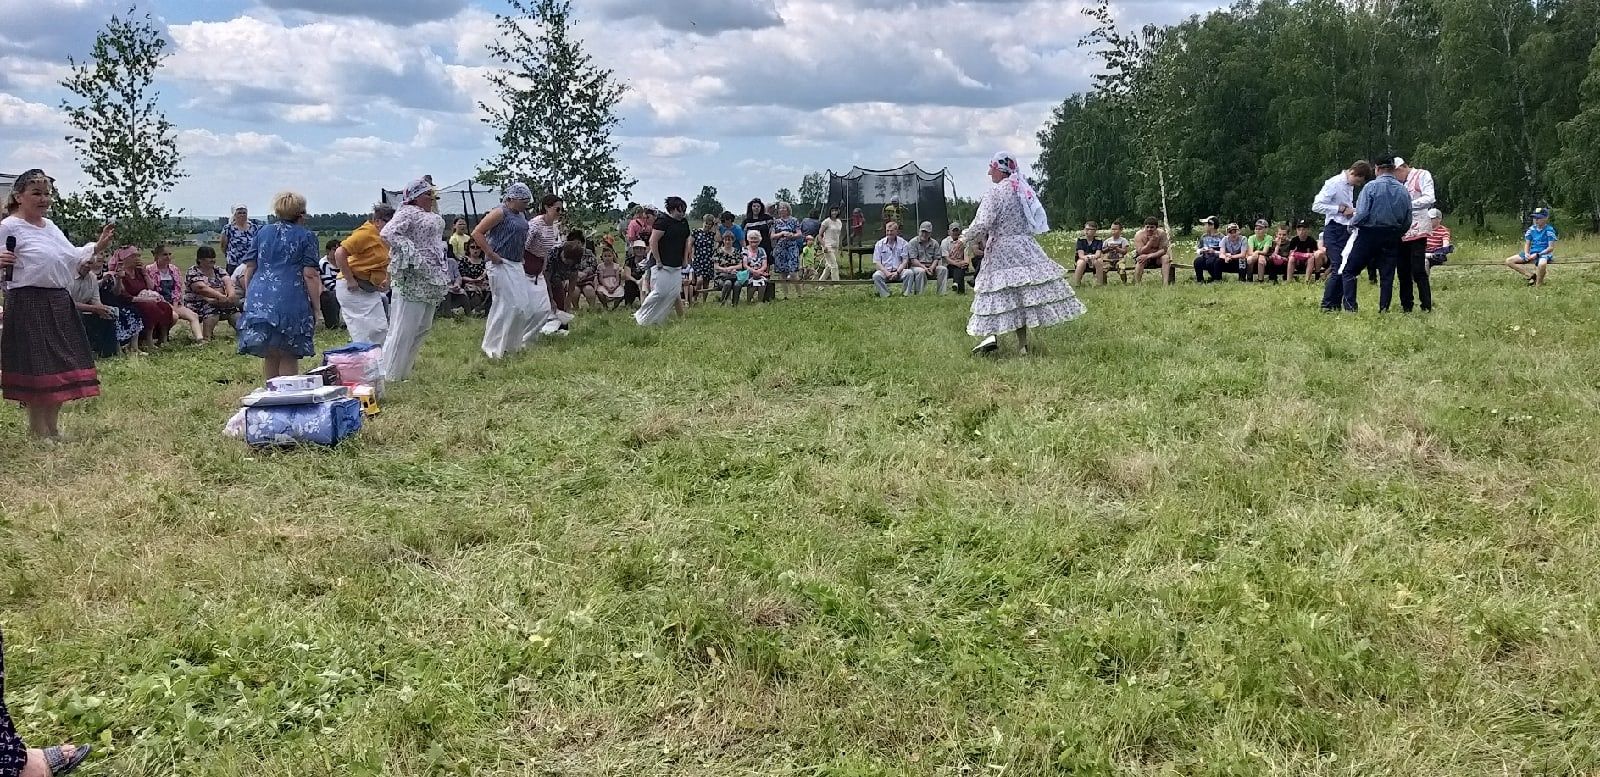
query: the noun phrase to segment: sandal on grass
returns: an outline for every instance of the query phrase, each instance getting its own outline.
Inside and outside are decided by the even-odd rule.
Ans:
[[[77,770],[90,754],[92,748],[87,745],[76,745],[72,756],[66,756],[62,747],[56,746],[43,749],[44,756],[49,774],[53,777],[63,777]]]

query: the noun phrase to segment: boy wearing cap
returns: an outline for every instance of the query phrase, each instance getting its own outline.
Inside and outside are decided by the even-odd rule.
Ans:
[[[1096,222],[1090,221],[1085,224],[1081,237],[1075,243],[1075,274],[1072,282],[1074,286],[1080,285],[1086,270],[1093,267],[1098,285],[1106,285],[1105,265],[1103,261],[1104,243],[1097,235],[1098,226]]]
[[[1308,283],[1312,281],[1312,276],[1316,269],[1315,262],[1319,249],[1317,240],[1311,236],[1310,222],[1305,220],[1295,222],[1295,236],[1290,238],[1286,246],[1282,251],[1288,258],[1288,281],[1292,282],[1297,268],[1304,268],[1303,280]]]
[[[1125,285],[1128,281],[1126,269],[1121,265],[1121,261],[1128,253],[1130,246],[1130,242],[1123,234],[1123,226],[1120,221],[1113,221],[1111,225],[1111,234],[1104,242],[1103,262],[1108,272],[1116,271]]]
[[[1247,239],[1246,280],[1253,278],[1256,282],[1264,282],[1269,271],[1269,259],[1273,252],[1275,243],[1272,237],[1268,235],[1269,223],[1265,220],[1259,220],[1255,222],[1253,234]]]
[[[1217,232],[1217,218],[1209,217],[1203,221],[1204,231],[1198,238],[1196,258],[1193,264],[1197,283],[1216,282],[1222,280],[1222,270],[1221,255],[1223,236]]]
[[[1519,254],[1508,258],[1505,262],[1506,266],[1523,276],[1529,286],[1543,286],[1548,266],[1555,261],[1554,248],[1559,239],[1555,229],[1549,222],[1550,216],[1549,209],[1540,207],[1532,213],[1533,225],[1524,234],[1525,243],[1523,251]],[[1536,273],[1529,273],[1520,266],[1529,263],[1535,264]]]
[[[1231,222],[1227,227],[1226,234],[1222,241],[1220,252],[1220,271],[1237,272],[1240,281],[1248,281],[1250,276],[1248,259],[1249,253],[1248,241],[1240,234],[1240,225]]]

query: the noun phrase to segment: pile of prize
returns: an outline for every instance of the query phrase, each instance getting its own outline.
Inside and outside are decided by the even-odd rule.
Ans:
[[[285,376],[269,380],[264,388],[255,390],[241,399],[241,409],[226,425],[224,434],[244,440],[251,447],[286,447],[306,444],[333,446],[362,430],[364,419],[379,412],[377,401],[382,392],[381,347],[364,343],[354,343],[324,353],[322,366],[303,375]]]

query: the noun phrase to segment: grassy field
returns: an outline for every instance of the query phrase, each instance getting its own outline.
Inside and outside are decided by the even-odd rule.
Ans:
[[[31,741],[88,740],[102,745],[89,775],[1408,775],[1595,774],[1600,771],[1600,526],[1600,336],[1595,313],[1600,274],[1568,266],[1535,291],[1498,269],[1450,268],[1436,274],[1439,312],[1417,317],[1362,315],[1322,316],[1311,287],[1177,286],[1083,288],[1090,316],[1039,336],[1033,358],[971,359],[962,298],[870,299],[857,287],[757,309],[704,308],[662,332],[639,331],[625,315],[580,317],[575,334],[502,364],[480,356],[480,321],[438,323],[412,382],[394,387],[369,429],[338,449],[255,454],[218,431],[260,369],[225,346],[174,345],[149,358],[104,363],[105,397],[69,408],[63,447],[28,444],[14,407],[0,415],[0,617],[8,640],[8,702]]]

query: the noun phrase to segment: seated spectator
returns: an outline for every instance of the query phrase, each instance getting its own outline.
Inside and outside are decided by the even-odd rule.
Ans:
[[[648,244],[642,240],[636,240],[631,243],[629,253],[624,266],[624,304],[631,309],[637,307],[641,297],[641,280],[644,276],[648,251]]]
[[[100,276],[100,295],[102,302],[117,311],[118,315],[115,324],[115,333],[119,348],[125,354],[135,356],[147,355],[139,347],[140,341],[144,328],[144,323],[138,312],[134,307],[132,295],[125,293],[120,273],[110,271],[109,266]],[[138,249],[123,249],[136,251]]]
[[[1217,230],[1217,218],[1209,217],[1202,222],[1204,230],[1198,239],[1194,268],[1197,283],[1219,282],[1222,277],[1222,265],[1221,254],[1223,237]]]
[[[600,260],[596,267],[595,282],[597,298],[602,310],[613,310],[622,305],[625,297],[625,286],[624,282],[625,268],[618,262],[615,248],[609,243],[602,245]]]
[[[1231,272],[1236,273],[1241,281],[1248,281],[1248,258],[1249,254],[1248,241],[1241,234],[1239,224],[1229,223],[1223,238],[1220,250],[1220,269],[1224,272]]]
[[[570,293],[575,305],[580,302],[586,302],[589,308],[596,309],[600,307],[596,284],[596,275],[598,262],[592,251],[580,242],[580,246],[575,248],[576,257],[567,260],[576,263],[576,268],[569,284]],[[564,251],[575,249],[570,244]]]
[[[899,223],[891,221],[885,225],[885,236],[875,244],[873,258],[876,269],[872,277],[879,298],[890,297],[889,283],[902,282],[903,294],[911,294],[910,286],[905,273],[908,263],[909,243],[899,236]]]
[[[1286,226],[1279,226],[1276,231],[1270,248],[1265,258],[1266,273],[1271,282],[1276,285],[1286,276],[1289,263],[1288,254],[1289,230]]]
[[[656,213],[654,209],[648,206],[640,206],[635,212],[634,217],[628,224],[625,235],[628,243],[648,239],[652,231]]]
[[[474,241],[468,241],[465,246],[464,256],[458,263],[462,289],[467,298],[467,310],[470,315],[479,316],[487,316],[492,302],[486,262],[482,248]]]
[[[1106,269],[1104,261],[1104,242],[1098,236],[1098,226],[1096,222],[1090,221],[1085,224],[1082,234],[1075,244],[1075,271],[1073,279],[1073,286],[1081,285],[1083,276],[1092,268],[1098,285],[1106,285]]]
[[[339,271],[335,256],[342,242],[336,239],[330,239],[325,244],[325,253],[318,263],[319,276],[323,291],[320,296],[320,309],[323,315],[325,327],[330,330],[343,328],[336,289],[339,278]],[[457,219],[458,226],[464,227],[466,221]],[[450,238],[454,245],[457,235]]]
[[[1170,244],[1166,232],[1160,228],[1160,221],[1153,217],[1149,217],[1144,222],[1143,228],[1135,235],[1132,248],[1135,259],[1134,284],[1140,284],[1146,267],[1159,267],[1164,285],[1170,284],[1174,279],[1172,270]]]
[[[886,223],[890,221],[898,223],[904,222],[905,216],[904,210],[899,201],[898,197],[893,197],[888,204],[883,207],[882,213],[882,217]]]
[[[447,255],[445,260],[446,264],[448,281],[445,296],[436,307],[435,315],[456,318],[464,318],[467,312],[468,300],[463,285],[458,260]]]
[[[948,272],[944,265],[942,251],[938,242],[932,235],[933,226],[930,221],[920,224],[918,236],[908,242],[907,261],[905,272],[907,295],[916,295],[924,291],[929,276],[936,278],[938,287],[942,288],[947,282]]]
[[[714,283],[720,291],[720,303],[737,305],[740,291],[739,277],[743,268],[743,258],[731,232],[724,232],[719,235],[719,242],[714,255]]]
[[[959,295],[965,295],[966,291],[965,279],[971,267],[961,225],[953,222],[949,229],[949,236],[942,241],[941,245],[948,271],[949,286]],[[947,289],[942,284],[938,291],[942,295]]]
[[[202,324],[202,343],[212,339],[217,322],[225,320],[236,330],[242,303],[233,286],[233,279],[218,267],[214,250],[207,246],[203,246],[198,249],[195,266],[185,275],[185,305],[196,312]]]
[[[1447,262],[1448,256],[1454,249],[1452,242],[1451,233],[1444,223],[1442,212],[1438,209],[1432,209],[1426,214],[1433,222],[1435,226],[1433,230],[1427,237],[1426,250],[1427,262],[1430,267],[1438,266]]]
[[[1289,239],[1286,246],[1288,281],[1292,282],[1297,269],[1303,270],[1302,279],[1307,282],[1311,282],[1311,277],[1316,268],[1317,256],[1319,249],[1317,240],[1312,236],[1310,223],[1305,220],[1300,220],[1295,223],[1295,236]]]
[[[107,358],[117,355],[119,346],[116,330],[117,311],[103,303],[101,298],[99,270],[104,264],[99,259],[81,266],[77,275],[68,287],[78,311],[95,358]]]
[[[165,343],[176,318],[171,305],[150,285],[140,251],[136,248],[129,247],[112,255],[111,270],[118,278],[123,293],[131,298],[132,305],[143,323],[143,328],[140,334],[140,350],[147,352],[157,346]]]
[[[1113,221],[1111,225],[1111,234],[1103,242],[1103,248],[1102,259],[1105,266],[1107,275],[1114,270],[1125,285],[1128,281],[1127,273],[1122,263],[1130,248],[1130,242],[1123,234],[1123,226],[1120,221]]]
[[[1275,241],[1268,233],[1270,223],[1263,219],[1257,221],[1254,226],[1253,234],[1246,239],[1247,249],[1245,260],[1245,272],[1243,279],[1247,281],[1253,280],[1258,283],[1265,282]]]
[[[758,299],[765,299],[763,293],[771,274],[769,257],[762,245],[762,236],[759,231],[751,230],[747,232],[746,248],[744,252],[740,277],[741,285],[747,288],[747,302],[753,303]]]
[[[183,286],[183,271],[173,264],[171,247],[163,243],[156,246],[153,250],[153,263],[145,267],[146,279],[146,287],[154,291],[169,307],[174,318],[174,323],[179,320],[188,321],[194,341],[202,340],[202,332],[198,316],[182,304]]]
[[[1524,237],[1524,248],[1520,253],[1506,259],[1505,265],[1523,277],[1529,286],[1543,286],[1549,265],[1555,262],[1555,246],[1559,239],[1555,228],[1549,224],[1550,212],[1545,208],[1538,208],[1532,213],[1533,225],[1526,230]],[[1533,264],[1536,269],[1532,274],[1521,268],[1526,264]]]

